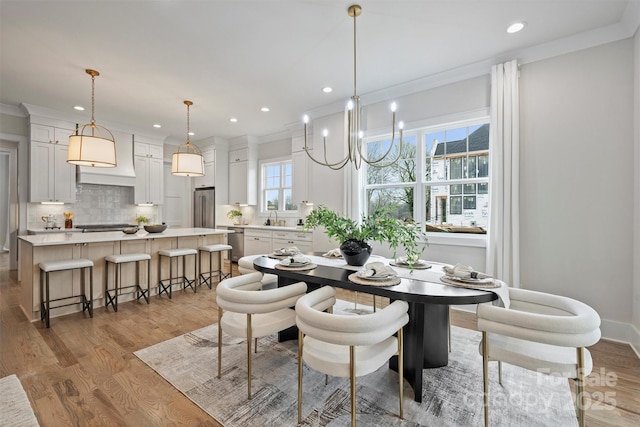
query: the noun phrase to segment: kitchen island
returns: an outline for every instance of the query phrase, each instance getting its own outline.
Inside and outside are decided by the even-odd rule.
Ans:
[[[161,233],[151,233],[141,230],[134,234],[125,234],[120,231],[88,233],[59,233],[19,236],[19,278],[21,286],[21,308],[30,321],[40,319],[40,299],[39,266],[41,262],[83,258],[90,259],[94,264],[94,307],[104,306],[105,272],[105,257],[110,255],[132,253],[147,253],[151,255],[151,271],[149,281],[152,296],[157,292],[158,272],[158,251],[163,249],[178,248],[197,248],[203,245],[224,243],[229,230],[202,228],[170,228]],[[78,271],[63,271],[52,276],[51,299],[80,293],[80,275]],[[63,315],[81,310],[81,305],[77,304],[55,310],[55,316]],[[122,283],[134,283],[134,269],[123,270]],[[187,277],[194,277],[193,263],[187,263]],[[208,257],[203,257],[203,270],[208,269]],[[168,264],[163,265],[163,277],[168,276]],[[132,294],[121,296],[121,301],[134,298]],[[218,268],[214,260],[214,270]],[[143,281],[147,280],[145,271]]]

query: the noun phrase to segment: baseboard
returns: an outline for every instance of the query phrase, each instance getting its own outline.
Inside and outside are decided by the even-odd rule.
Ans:
[[[640,360],[640,330],[630,323],[626,323],[605,319],[601,319],[601,327],[602,339],[628,344],[629,344]],[[476,309],[476,304],[472,305],[462,305],[452,306],[453,309],[462,311],[475,313]]]

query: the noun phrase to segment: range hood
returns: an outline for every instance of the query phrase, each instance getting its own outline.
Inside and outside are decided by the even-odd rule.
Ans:
[[[116,142],[116,154],[117,166],[113,168],[95,168],[83,166],[77,166],[77,182],[83,184],[115,185],[122,186],[135,186],[136,180],[133,159],[133,135],[129,133],[125,133],[116,131],[112,131]]]

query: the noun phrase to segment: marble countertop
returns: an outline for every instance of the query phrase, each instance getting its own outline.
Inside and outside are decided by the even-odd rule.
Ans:
[[[225,229],[197,228],[167,228],[164,232],[158,233],[151,233],[141,230],[134,234],[126,234],[121,231],[98,232],[84,233],[73,232],[65,233],[47,233],[43,234],[18,236],[18,238],[35,246],[49,246],[70,244],[133,240],[142,239],[149,239],[170,238],[233,233]]]
[[[235,228],[254,229],[269,230],[284,231],[307,232],[312,232],[312,230],[305,231],[302,227],[292,226],[276,226],[254,225],[248,225],[225,225],[220,227],[231,227]]]

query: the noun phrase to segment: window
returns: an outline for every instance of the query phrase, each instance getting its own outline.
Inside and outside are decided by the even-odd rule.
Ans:
[[[297,205],[292,202],[292,163],[290,159],[282,161],[263,163],[261,167],[261,211],[263,212],[275,210],[284,212],[297,210]]]
[[[397,163],[380,167],[365,165],[363,172],[365,183],[362,194],[367,213],[378,207],[387,207],[395,217],[410,219],[443,229],[452,226],[469,226],[488,227],[489,192],[488,187],[489,165],[489,130],[488,117],[475,120],[409,130],[405,132],[400,157]],[[377,137],[369,137],[365,142],[368,158],[376,158],[387,150],[391,143],[389,134]],[[398,154],[400,143],[396,140],[389,156],[392,160]]]

